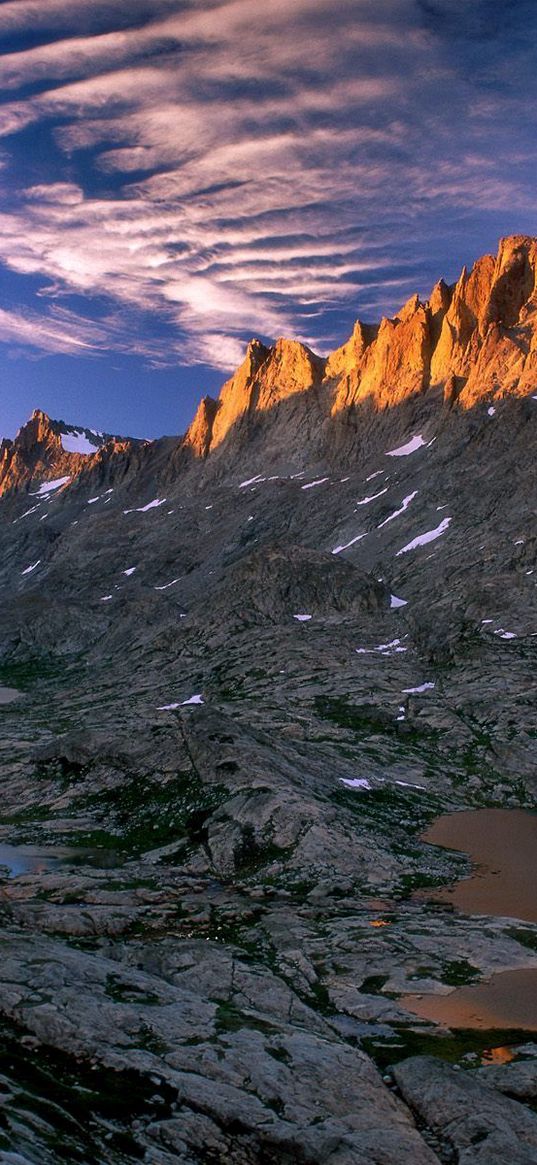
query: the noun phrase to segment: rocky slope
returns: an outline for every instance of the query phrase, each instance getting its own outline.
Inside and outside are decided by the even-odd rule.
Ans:
[[[358,324],[350,341],[325,362],[297,343],[251,344],[245,363],[216,402],[205,400],[187,436],[150,443],[106,442],[93,455],[63,448],[64,427],[36,414],[5,454],[0,519],[0,683],[20,694],[0,707],[2,958],[0,965],[0,1038],[4,1059],[0,1161],[56,1165],[57,1161],[264,1165],[375,1165],[536,1161],[534,1060],[525,1059],[484,1079],[479,1070],[459,1073],[440,1062],[453,1042],[405,1009],[402,996],[451,991],[455,974],[485,978],[495,971],[537,966],[537,925],[456,913],[410,891],[449,881],[468,870],[463,858],[420,842],[421,829],[442,810],[485,805],[535,807],[537,580],[536,384],[531,380],[535,240],[504,240],[497,260],[485,258],[452,289],[439,283],[427,306],[416,301],[378,329]],[[481,1039],[459,1036],[460,1064],[475,1047],[532,1039],[485,1032]]]

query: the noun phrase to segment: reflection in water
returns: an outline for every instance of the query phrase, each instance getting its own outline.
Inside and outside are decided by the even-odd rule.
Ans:
[[[446,848],[462,851],[470,856],[475,867],[470,877],[462,880],[451,886],[426,894],[429,899],[451,903],[465,912],[511,917],[537,923],[537,813],[521,810],[484,809],[459,812],[439,817],[423,835],[422,840]]]
[[[482,1066],[492,1066],[503,1065],[512,1062],[516,1057],[516,1048],[505,1046],[500,1046],[484,1050],[481,1056],[481,1060]]]
[[[0,843],[0,870],[3,868],[8,871],[8,877],[15,877],[24,874],[42,874],[66,865],[73,866],[86,865],[102,868],[114,868],[123,863],[121,856],[114,851],[93,849],[73,849],[58,847],[42,848],[31,846],[18,846]]]
[[[422,837],[431,844],[467,853],[472,858],[473,867],[471,875],[451,886],[426,894],[429,900],[449,902],[465,912],[537,922],[537,813],[521,810],[485,809],[451,813],[438,818]],[[453,1028],[514,1029],[537,1031],[537,969],[530,967],[496,974],[487,982],[463,986],[445,995],[406,995],[400,999],[406,1009],[421,1017]],[[506,1063],[513,1057],[508,1047],[491,1048],[489,1063]],[[528,950],[528,962],[535,961]]]
[[[528,968],[494,975],[489,982],[459,988],[447,995],[407,995],[401,997],[400,1002],[407,1010],[423,1018],[444,1024],[450,1028],[501,1029],[516,1029],[537,1032],[537,969]]]

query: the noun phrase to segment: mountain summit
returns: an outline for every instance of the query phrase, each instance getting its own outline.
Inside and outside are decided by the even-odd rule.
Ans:
[[[525,397],[533,392],[537,375],[537,238],[515,235],[500,240],[497,256],[484,255],[450,287],[440,279],[425,302],[413,294],[394,318],[383,318],[378,325],[357,321],[349,339],[324,359],[299,341],[280,338],[270,347],[255,339],[249,343],[243,363],[223,387],[217,400],[205,395],[185,435],[177,439],[169,471],[180,474],[188,463],[184,455],[204,460],[219,450],[218,463],[256,456],[259,439],[271,457],[292,459],[300,449],[304,457],[316,454],[329,457],[341,440],[341,422],[359,433],[366,410],[368,416],[411,403],[428,394],[463,409],[508,396]],[[100,467],[105,474],[115,459],[146,443],[53,421],[38,409],[14,439],[0,444],[0,495],[52,479],[71,478]]]
[[[62,421],[54,421],[43,411],[36,409],[28,421],[19,431],[14,440],[5,439],[0,442],[0,496],[8,491],[30,488],[33,482],[37,483],[49,481],[54,478],[69,480],[101,460],[104,452],[109,457],[124,451],[137,442],[91,429],[71,426]]]
[[[395,406],[415,395],[433,389],[442,389],[448,401],[468,408],[485,398],[508,394],[525,395],[534,388],[537,365],[537,238],[515,235],[500,240],[497,256],[486,255],[476,261],[469,274],[464,267],[458,282],[450,286],[440,279],[425,303],[414,294],[393,318],[383,318],[378,326],[357,321],[350,339],[324,360],[296,341],[280,339],[271,348],[252,340],[243,365],[224,386],[217,401],[203,399],[185,440],[202,457],[222,443],[230,429],[254,414],[262,413],[294,394],[323,388],[332,417],[367,401],[377,410]]]

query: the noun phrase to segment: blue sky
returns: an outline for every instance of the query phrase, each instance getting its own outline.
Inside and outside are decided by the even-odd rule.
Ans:
[[[322,353],[346,339],[358,314],[368,321],[394,312],[416,290],[425,297],[439,275],[454,281],[463,263],[495,249],[500,234],[536,233],[537,75],[534,65],[537,11],[531,0],[175,0],[2,0],[0,21],[0,435],[12,435],[34,407],[98,429],[150,437],[184,430],[202,393],[214,392],[239,362],[249,337],[297,336]]]

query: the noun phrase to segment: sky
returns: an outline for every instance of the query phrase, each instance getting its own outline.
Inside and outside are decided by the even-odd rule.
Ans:
[[[110,432],[149,437],[184,431],[202,394],[213,394],[241,361],[248,339],[298,338],[322,354],[346,340],[357,317],[370,321],[394,313],[417,290],[424,299],[439,276],[454,282],[463,264],[496,249],[499,236],[512,233],[537,234],[536,166],[537,154],[537,5],[531,0],[169,0],[4,0],[0,4],[0,436],[11,436],[37,406],[55,417]]]

